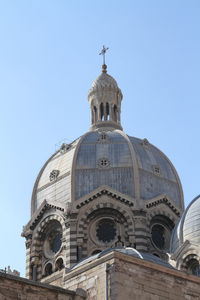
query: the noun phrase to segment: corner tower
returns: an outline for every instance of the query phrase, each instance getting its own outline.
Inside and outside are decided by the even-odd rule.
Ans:
[[[166,260],[171,232],[178,220],[184,209],[182,187],[176,171],[169,159],[146,139],[127,136],[122,130],[120,117],[122,94],[114,78],[107,74],[107,69],[104,63],[102,72],[93,83],[88,95],[92,117],[92,125],[90,130],[70,144],[63,144],[60,149],[49,158],[40,171],[33,189],[30,220],[23,230],[23,235],[26,239],[27,257],[27,278],[50,283],[56,280],[59,285],[63,286],[62,277],[64,272],[82,259],[90,256],[109,248],[120,247],[133,247],[139,251],[148,252]]]

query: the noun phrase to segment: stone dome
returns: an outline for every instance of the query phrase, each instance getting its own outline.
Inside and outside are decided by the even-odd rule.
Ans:
[[[187,241],[194,245],[199,245],[200,243],[200,195],[195,198],[194,199],[189,205],[182,216],[179,222],[174,229],[171,241],[171,253],[173,253],[179,248]]]
[[[95,253],[97,258],[106,253],[107,249],[119,247],[127,247],[122,252],[126,254],[135,256],[155,262],[163,264],[162,260],[168,260],[171,233],[184,209],[182,187],[176,171],[169,159],[157,148],[147,140],[129,136],[122,130],[120,117],[122,94],[115,80],[106,73],[106,65],[103,65],[102,73],[94,82],[88,96],[91,112],[91,126],[90,130],[71,143],[62,145],[46,162],[39,173],[34,186],[32,196],[31,219],[23,229],[22,235],[26,238],[27,256],[27,276],[33,279],[33,264],[37,271],[37,278],[40,279],[50,275],[59,267],[64,267],[70,268],[75,264],[83,259],[88,258],[85,262],[89,262]]]
[[[150,200],[157,197],[164,199],[163,201],[171,200],[175,209],[181,212],[183,209],[183,198],[181,185],[176,171],[169,159],[158,149],[146,140],[128,136],[121,130],[113,129],[99,129],[88,132],[70,144],[69,145],[63,144],[59,150],[49,158],[41,170],[38,176],[33,190],[32,199],[32,214],[37,210],[44,200],[60,207],[65,207],[70,203],[79,203],[80,199],[97,192],[101,189],[108,190],[112,193],[120,193],[121,197],[125,199],[133,205],[138,202],[141,207]]]
[[[100,90],[105,89],[109,90],[114,90],[118,92],[122,99],[122,94],[120,89],[116,81],[113,77],[108,74],[104,72],[103,72],[93,81],[90,91],[89,89],[88,97],[89,97],[94,93]]]

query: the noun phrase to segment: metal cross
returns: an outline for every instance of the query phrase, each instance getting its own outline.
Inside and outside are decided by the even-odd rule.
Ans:
[[[105,66],[105,55],[106,51],[110,48],[107,47],[107,49],[103,44],[103,48],[99,54],[99,55],[103,55],[103,63]]]

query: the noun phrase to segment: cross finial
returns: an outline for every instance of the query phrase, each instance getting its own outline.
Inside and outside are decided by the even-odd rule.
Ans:
[[[105,55],[106,51],[110,48],[104,46],[103,44],[103,47],[100,53],[99,54],[99,55],[103,55],[103,65],[105,65]]]

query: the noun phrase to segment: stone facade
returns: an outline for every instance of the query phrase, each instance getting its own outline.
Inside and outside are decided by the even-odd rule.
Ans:
[[[0,272],[0,300],[20,300],[18,299],[25,300],[82,300],[86,299],[86,294],[83,290],[79,289],[75,291],[72,291],[58,287],[47,285],[49,284],[44,284],[37,282],[31,281],[23,278]]]
[[[85,264],[65,275],[65,287],[73,290],[79,287],[84,289],[87,293],[87,299],[94,300],[120,300],[124,299],[145,300],[195,300],[200,299],[200,278],[195,276],[191,275],[144,260],[143,260],[120,253],[114,252],[108,254],[103,257],[89,263]]]

